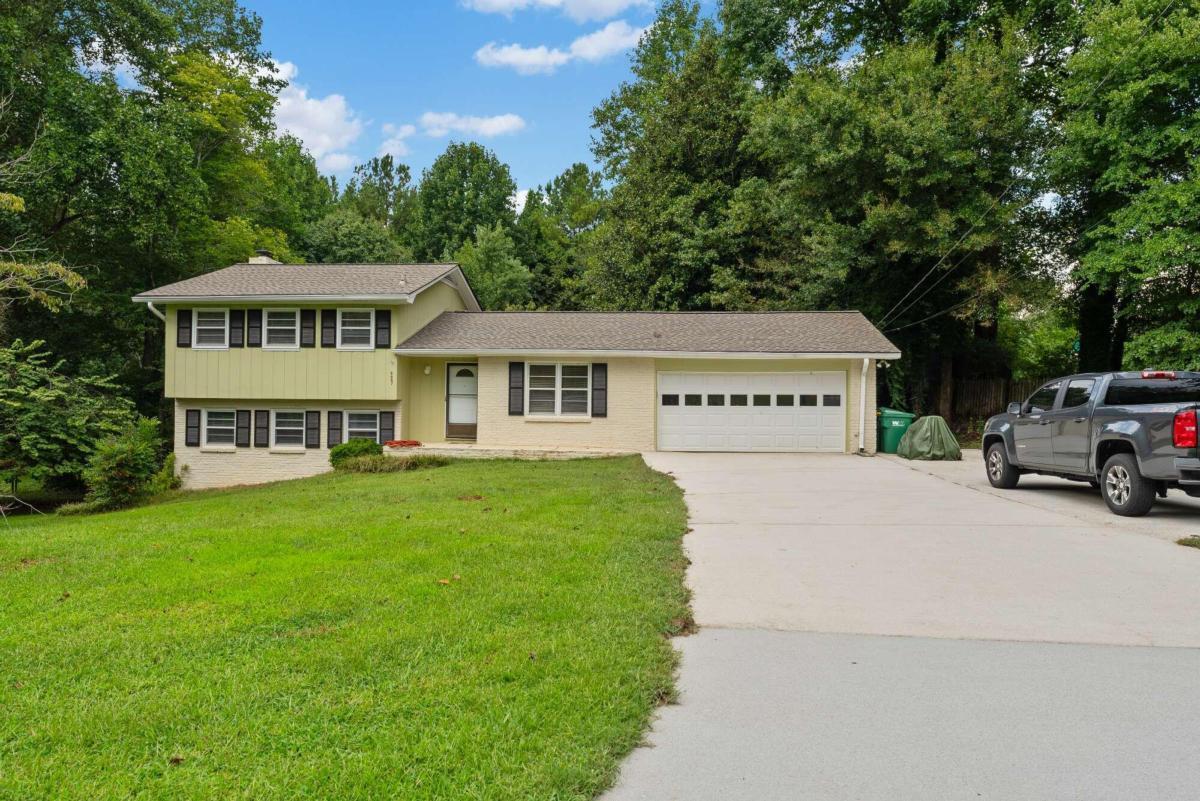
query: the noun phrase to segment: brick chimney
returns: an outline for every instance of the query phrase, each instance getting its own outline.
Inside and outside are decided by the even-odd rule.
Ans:
[[[282,263],[275,259],[271,251],[264,249],[255,250],[255,255],[249,259],[249,263],[254,264],[278,264]]]

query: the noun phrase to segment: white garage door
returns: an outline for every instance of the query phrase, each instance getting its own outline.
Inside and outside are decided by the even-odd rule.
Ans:
[[[807,373],[658,373],[658,446],[660,450],[712,451],[845,451],[846,377],[845,372],[811,372]]]

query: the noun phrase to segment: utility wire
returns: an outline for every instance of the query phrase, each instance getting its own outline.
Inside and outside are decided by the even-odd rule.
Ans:
[[[991,213],[1020,180],[1019,176],[1013,179],[1000,195],[996,197],[980,218],[975,221],[970,227],[905,294],[881,319],[879,325],[884,326],[891,320],[908,309],[932,290],[940,281],[928,288],[898,313],[893,315],[896,310],[949,256]],[[1158,20],[1166,14],[1178,0],[1171,0],[1148,23],[1131,46],[1127,48],[1118,61],[1093,88],[1086,98],[1067,114],[1075,113],[1092,100],[1107,81],[1122,66],[1133,50],[1151,30]],[[942,278],[946,277],[965,261],[966,256],[945,272]]]

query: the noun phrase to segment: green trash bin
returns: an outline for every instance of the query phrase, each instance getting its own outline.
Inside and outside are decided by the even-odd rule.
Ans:
[[[877,426],[878,440],[877,444],[880,452],[891,454],[897,453],[900,441],[917,415],[882,406],[877,413],[878,421]]]

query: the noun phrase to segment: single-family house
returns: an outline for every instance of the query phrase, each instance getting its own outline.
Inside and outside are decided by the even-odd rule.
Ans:
[[[880,361],[899,358],[899,351],[859,312],[482,312],[463,271],[456,264],[282,264],[262,254],[246,262],[135,295],[166,323],[165,394],[175,402],[174,450],[187,487],[225,486],[304,476],[328,470],[328,448],[352,438],[419,440],[427,444],[461,442],[506,449],[874,452],[876,372]]]

